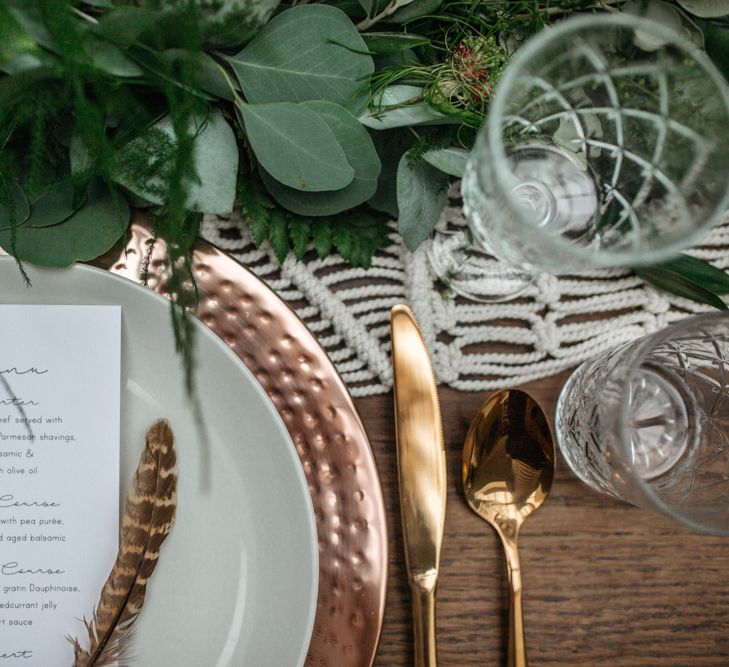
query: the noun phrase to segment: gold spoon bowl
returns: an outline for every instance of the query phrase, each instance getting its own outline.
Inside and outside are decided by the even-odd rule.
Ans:
[[[475,513],[492,525],[500,537],[505,551],[510,594],[508,667],[526,667],[527,662],[522,610],[522,585],[517,542],[521,525],[546,500],[552,485],[554,474],[554,441],[547,417],[536,401],[521,390],[505,390],[494,395],[483,405],[472,422],[465,440],[463,455],[463,483],[466,500]]]

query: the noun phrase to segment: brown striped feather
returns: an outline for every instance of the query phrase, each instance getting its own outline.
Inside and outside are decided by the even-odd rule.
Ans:
[[[74,667],[99,667],[114,664],[127,650],[134,622],[143,606],[147,584],[159,560],[161,545],[169,533],[175,521],[177,472],[173,432],[166,420],[160,419],[151,426],[146,435],[146,445],[133,478],[127,491],[120,535],[120,544],[116,561],[102,590],[91,620],[85,622],[89,638],[88,648],[83,648],[78,639],[69,637],[75,651]]]

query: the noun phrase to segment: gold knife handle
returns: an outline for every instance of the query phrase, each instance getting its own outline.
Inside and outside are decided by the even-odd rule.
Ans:
[[[413,615],[414,643],[414,667],[437,667],[435,627],[435,592],[434,588],[425,589],[413,584],[411,588]]]
[[[522,586],[519,556],[516,539],[511,539],[502,534],[502,540],[505,552],[510,593],[509,618],[509,638],[507,660],[507,667],[527,667],[527,659],[523,618],[522,603]]]

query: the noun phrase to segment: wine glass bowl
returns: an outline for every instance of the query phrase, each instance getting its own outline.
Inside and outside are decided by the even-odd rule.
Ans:
[[[522,273],[524,280],[537,271],[561,274],[597,267],[634,266],[664,261],[697,241],[729,205],[729,143],[721,139],[729,120],[729,95],[723,79],[706,55],[678,34],[650,20],[630,15],[600,15],[574,17],[539,33],[516,53],[496,88],[487,119],[472,150],[462,184],[464,208],[469,224],[468,242]],[[458,292],[463,261],[447,263],[437,235],[430,252],[435,270]],[[488,271],[483,273],[483,293],[488,298]],[[473,276],[467,294],[473,296]]]

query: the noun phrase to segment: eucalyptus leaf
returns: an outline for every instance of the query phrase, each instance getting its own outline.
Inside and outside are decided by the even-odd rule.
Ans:
[[[232,212],[234,206],[239,155],[234,132],[219,110],[214,110],[195,140],[193,161],[200,182],[190,184],[187,203],[190,210],[201,212],[223,214]]]
[[[97,24],[91,26],[90,30],[120,47],[125,48],[130,46],[142,36],[146,31],[150,30],[159,19],[159,12],[142,7],[120,6],[102,15]]]
[[[333,6],[342,11],[355,22],[360,20],[363,18],[364,12],[362,5],[356,0],[328,0],[327,5]]]
[[[359,115],[359,121],[364,125],[373,129],[383,130],[392,128],[419,125],[458,124],[464,120],[458,115],[450,115],[440,112],[424,101],[422,97],[423,93],[422,89],[416,86],[404,85],[393,85],[388,87],[373,101],[371,109],[367,109]]]
[[[367,16],[372,16],[376,12],[377,8],[377,0],[358,0],[359,4],[365,12]]]
[[[0,230],[0,246],[21,260],[45,266],[60,267],[67,266],[78,260],[87,261],[95,258],[109,250],[122,235],[129,224],[130,210],[126,200],[117,193],[112,193],[102,182],[96,181],[89,186],[85,205],[64,222],[46,227],[31,227],[24,225],[16,229],[15,248],[12,248],[12,230]]]
[[[279,0],[215,0],[211,2],[199,2],[201,30],[206,44],[218,48],[229,48],[239,46],[249,41],[269,19],[279,4]],[[184,5],[187,0],[167,0],[168,4],[175,6]]]
[[[4,125],[6,121],[4,114],[16,111],[20,113],[15,107],[14,101],[20,98],[30,89],[35,86],[40,86],[53,82],[55,79],[54,72],[48,67],[38,67],[24,70],[14,76],[0,76],[0,120]],[[29,109],[25,108],[21,111],[27,113]]]
[[[657,288],[696,302],[710,305],[721,310],[726,310],[727,306],[720,297],[692,279],[666,266],[653,266],[651,267],[643,267],[634,269],[637,275]]]
[[[390,0],[388,8],[395,12],[415,2],[419,2],[422,0]]]
[[[287,186],[303,191],[314,192],[338,190],[347,186],[354,180],[355,172],[330,127],[318,114],[302,104],[285,103],[244,105],[237,108],[242,118],[244,128],[252,148],[260,164],[273,178]]]
[[[19,53],[9,61],[4,63],[0,68],[0,69],[8,74],[12,75],[39,67],[43,65],[43,61],[39,56],[32,53]]]
[[[197,179],[189,184],[186,205],[192,211],[221,214],[230,213],[234,204],[238,162],[238,151],[234,133],[220,112],[213,109],[206,120],[200,119],[191,129],[195,134],[193,149],[193,163]],[[121,152],[120,160],[121,164],[115,177],[116,181],[137,195],[153,203],[163,204],[166,198],[164,181],[161,175],[146,182],[139,182],[131,157],[144,149],[146,144],[161,132],[174,142],[175,136],[171,120],[166,116],[155,124],[151,130],[130,142]],[[163,170],[172,165],[162,165]]]
[[[69,218],[76,209],[74,202],[74,189],[71,181],[68,179],[58,182],[53,185],[30,205],[30,215],[23,227],[41,228],[57,224]]]
[[[118,47],[111,43],[91,33],[85,35],[83,46],[84,50],[97,68],[113,76],[122,78],[127,77],[139,77],[143,75],[143,70]]]
[[[341,10],[325,5],[298,5],[279,14],[262,29],[245,49],[228,59],[239,80],[248,102],[256,104],[279,102],[301,102],[309,100],[321,100],[333,102],[354,110],[361,108],[366,98],[366,80],[374,70],[373,58],[366,54],[366,46],[350,19]]]
[[[69,157],[71,173],[74,178],[81,177],[90,172],[93,165],[93,160],[87,147],[84,143],[82,137],[78,132],[74,132],[71,138],[69,150]]]
[[[427,38],[419,35],[413,34],[389,32],[365,32],[362,36],[365,43],[370,53],[381,55],[390,55],[420,46],[429,45],[431,41]]]
[[[4,5],[0,4],[0,66],[4,66],[15,59],[19,55],[32,49],[35,47],[35,42],[28,33]]]
[[[398,215],[397,188],[397,172],[400,159],[415,144],[415,138],[410,131],[400,129],[385,131],[371,131],[371,135],[381,161],[382,167],[378,181],[376,192],[368,201],[369,206],[378,211],[386,213],[396,219]]]
[[[713,18],[723,16],[729,14],[729,0],[678,0],[678,4],[689,13],[702,18]]]
[[[83,0],[84,4],[100,8],[114,8],[114,3],[110,0]]]
[[[710,22],[705,29],[706,51],[725,79],[729,80],[729,26],[718,25]]]
[[[458,178],[462,178],[465,170],[466,163],[470,153],[462,148],[452,147],[447,148],[433,149],[426,151],[423,155],[423,159],[431,165],[435,167],[440,171]]]
[[[686,278],[717,294],[729,294],[729,274],[705,260],[693,257],[686,254],[682,254],[673,259],[650,268],[682,275]]]
[[[385,20],[390,23],[401,24],[407,23],[415,19],[432,14],[439,9],[442,4],[443,0],[405,0],[407,1],[398,3],[398,9],[390,16]]]
[[[37,3],[30,3],[25,0],[4,0],[4,3],[12,16],[17,21],[36,43],[44,47],[55,53],[56,48],[47,29],[44,24],[42,16]]]
[[[421,159],[412,166],[409,164],[412,153],[412,149],[401,158],[397,173],[397,195],[399,212],[398,229],[408,249],[414,251],[429,235],[436,224],[445,206],[447,198],[447,178],[439,171]]]
[[[354,207],[368,200],[377,190],[377,180],[381,167],[377,151],[366,129],[344,107],[329,102],[313,101],[302,104],[316,113],[329,127],[334,134],[355,174],[353,181],[343,189],[327,192],[305,192],[280,184],[265,171],[261,174],[266,187],[280,205],[300,215],[313,216],[331,215]]]
[[[21,224],[27,220],[30,214],[30,207],[23,189],[15,182],[9,182],[5,181],[0,173],[0,179],[4,180],[0,185],[0,229],[4,229]]]
[[[621,9],[626,14],[640,16],[658,23],[682,35],[690,42],[701,48],[704,46],[704,37],[702,32],[690,17],[683,12],[676,6],[662,0],[628,0]],[[652,32],[636,29],[634,41],[637,46],[646,51],[654,51],[662,47],[668,42],[667,38],[660,37]]]
[[[422,63],[419,57],[413,49],[408,49],[397,53],[378,55],[373,56],[376,71],[380,71],[388,69],[392,69],[396,70],[401,68],[421,65]]]
[[[140,64],[144,70],[151,72],[161,79],[181,89],[187,93],[208,102],[214,101],[215,98],[194,84],[194,78],[192,74],[188,78],[179,74],[176,70],[176,68],[170,67],[170,59],[165,56],[166,51],[157,51],[141,47],[133,46],[128,51],[134,58],[136,62]]]
[[[202,90],[218,98],[230,101],[234,100],[233,92],[227,82],[218,64],[213,57],[202,51],[192,51],[185,49],[167,49],[161,55],[161,59],[168,63],[183,62],[188,65],[192,74],[192,82]]]

